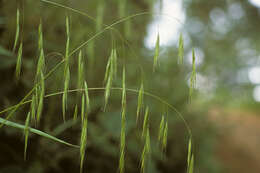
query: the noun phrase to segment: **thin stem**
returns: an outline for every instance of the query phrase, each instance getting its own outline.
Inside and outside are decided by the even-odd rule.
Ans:
[[[187,122],[179,111],[173,106],[169,103],[163,99],[162,99],[158,96],[148,92],[144,91],[143,94],[147,96],[149,96],[160,102],[169,107],[172,111],[176,112],[179,118],[184,122],[185,126],[187,129],[190,137],[192,137],[191,129],[190,128]],[[57,92],[45,95],[44,97],[47,98],[53,96],[60,95],[64,93],[64,91],[59,91],[61,92]],[[74,89],[66,91],[68,92],[68,93],[84,91],[86,89],[82,88],[84,89]],[[1,114],[10,110],[11,110],[17,106],[17,105],[14,105],[0,112],[0,114]],[[99,88],[88,88],[89,91],[100,90],[104,90],[107,88],[101,87]],[[139,91],[135,89],[126,88],[126,91],[133,92],[138,94]],[[124,88],[117,87],[113,87],[115,88],[111,88],[111,90],[121,90]],[[33,100],[28,100],[18,105],[22,105],[32,102],[31,101]]]

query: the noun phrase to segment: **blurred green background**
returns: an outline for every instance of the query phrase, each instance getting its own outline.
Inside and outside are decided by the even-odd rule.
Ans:
[[[65,19],[66,15],[70,17],[71,41],[71,51],[90,38],[97,32],[105,26],[101,24],[110,24],[123,17],[147,11],[154,12],[149,14],[140,15],[114,26],[120,33],[108,30],[82,48],[85,64],[84,75],[89,87],[104,87],[103,81],[106,65],[112,46],[111,41],[115,40],[118,56],[118,75],[114,83],[114,87],[121,87],[121,75],[123,66],[126,65],[126,88],[138,89],[143,76],[145,90],[158,96],[167,101],[180,111],[190,126],[194,137],[195,172],[233,172],[260,172],[258,147],[260,143],[259,132],[260,71],[259,54],[260,37],[259,33],[260,23],[260,0],[220,0],[216,1],[198,0],[96,0],[57,0],[53,1],[86,13],[96,19],[99,23],[74,12],[39,0],[26,0],[18,1],[0,0],[0,111],[17,103],[32,89],[38,56],[37,51],[37,29],[41,19],[43,27],[44,48],[46,61],[45,74],[63,59],[59,54],[64,54],[66,42]],[[40,173],[79,172],[79,151],[41,137],[31,134],[29,140],[27,161],[23,161],[24,137],[22,131],[7,126],[0,129],[0,172],[30,173],[35,172]],[[103,112],[104,102],[103,91],[90,91],[91,109],[89,120],[88,141],[84,171],[96,173],[118,171],[120,131],[121,92],[112,90],[107,109]],[[165,110],[165,105],[145,95],[145,105],[150,107],[152,157],[149,163],[147,172],[152,173],[160,172],[167,173],[174,172],[181,173],[186,172],[188,133],[184,123],[175,112],[169,111],[169,128],[167,149],[164,154],[158,149],[157,138],[160,119]],[[71,121],[76,103],[80,106],[80,100],[77,93],[70,93],[68,100],[67,121],[63,124],[62,113],[62,99],[61,95],[50,97],[44,100],[44,108],[41,122],[37,128],[59,138],[75,144],[79,143],[81,128],[81,123]],[[142,147],[140,136],[142,124],[136,122],[137,95],[127,91],[127,115],[126,172],[139,172]],[[15,37],[16,25],[16,11],[18,7],[21,12],[21,31],[23,48],[22,72],[20,81],[15,80],[15,69],[17,50],[12,52]],[[46,93],[51,93],[63,90],[64,81],[63,76],[63,65],[46,81]],[[197,81],[196,89],[191,103],[189,103],[189,85],[188,81],[191,71],[191,50],[194,46],[196,57]],[[155,42],[158,31],[161,37],[161,45],[159,59],[160,67],[153,73],[153,61]],[[77,53],[71,57],[71,74],[70,89],[75,89],[77,85]],[[177,65],[179,33],[183,34],[185,55],[184,65]],[[23,125],[30,105],[26,105],[19,109],[11,120]]]

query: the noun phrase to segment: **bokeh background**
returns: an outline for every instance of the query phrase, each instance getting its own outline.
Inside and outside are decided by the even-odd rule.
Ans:
[[[45,74],[63,59],[59,54],[64,54],[66,40],[65,17],[69,15],[71,26],[71,50],[76,48],[105,26],[99,23],[110,24],[123,17],[143,12],[152,12],[148,14],[140,15],[114,26],[121,33],[107,31],[82,48],[85,64],[84,75],[89,87],[104,87],[103,82],[106,64],[112,47],[111,40],[115,41],[118,54],[118,65],[119,73],[113,86],[121,87],[121,68],[126,65],[126,88],[138,89],[143,76],[145,90],[157,95],[177,108],[188,122],[194,136],[195,172],[226,173],[260,173],[259,130],[260,119],[259,115],[260,87],[260,36],[259,32],[260,24],[260,0],[220,0],[216,1],[200,0],[78,0],[53,0],[53,1],[86,13],[100,22],[98,23],[84,16],[63,8],[38,0],[26,0],[18,1],[0,0],[0,111],[19,102],[33,86],[38,56],[37,51],[37,28],[42,19],[45,56],[46,60]],[[27,160],[23,161],[24,138],[23,131],[9,127],[1,127],[0,132],[0,172],[30,173],[35,172],[40,173],[79,172],[79,151],[41,137],[31,134],[29,139]],[[90,91],[91,109],[89,119],[88,142],[84,171],[96,173],[107,172],[114,172],[118,170],[120,132],[121,93],[113,90],[106,112],[103,111],[104,99],[102,91]],[[148,173],[186,172],[188,133],[183,121],[174,112],[169,111],[169,128],[167,149],[164,154],[160,151],[157,142],[158,129],[161,115],[165,112],[165,106],[151,97],[145,96],[145,105],[150,106],[152,155],[148,167]],[[41,123],[37,128],[59,138],[75,144],[79,143],[81,127],[80,122],[73,122],[72,118],[75,104],[81,105],[77,93],[70,93],[68,103],[67,120],[64,125],[62,117],[62,99],[60,95],[47,98],[44,102],[44,109]],[[140,139],[141,127],[141,122],[136,124],[136,117],[137,95],[129,92],[127,96],[127,135],[126,172],[138,172],[140,167],[140,155],[143,145]],[[16,25],[16,11],[18,7],[21,12],[21,37],[18,42],[23,42],[23,54],[21,79],[17,82],[14,77],[17,51],[12,52],[15,37]],[[51,93],[63,90],[63,67],[61,66],[46,81],[46,93]],[[192,102],[189,102],[189,80],[192,62],[192,47],[196,55],[197,83]],[[70,89],[77,88],[77,53],[71,57],[71,76]],[[160,33],[160,43],[159,68],[153,73],[153,58],[157,33]],[[177,65],[179,33],[183,33],[185,56],[184,65]],[[26,105],[19,109],[11,120],[23,125],[30,105]]]

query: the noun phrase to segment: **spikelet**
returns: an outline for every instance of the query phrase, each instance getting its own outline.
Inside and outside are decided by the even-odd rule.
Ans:
[[[16,23],[16,31],[15,40],[13,48],[13,53],[15,50],[18,42],[20,31],[20,12],[18,8],[17,8]]]
[[[39,80],[40,74],[40,73],[44,71],[45,64],[45,60],[43,48],[41,48],[40,51],[40,53],[37,65],[36,77],[35,81],[36,79],[36,83],[38,78]]]
[[[189,173],[193,173],[194,167],[194,155],[192,154],[189,167],[188,172]]]
[[[77,88],[79,89],[83,88],[83,83],[84,75],[83,77],[84,71],[83,63],[82,58],[82,51],[80,51],[78,57],[78,73]]]
[[[145,173],[146,171],[146,167],[149,157],[150,151],[151,153],[150,141],[149,126],[150,125],[148,125],[145,138],[145,144],[142,152],[141,159],[141,173]]]
[[[76,121],[77,120],[78,112],[78,107],[76,103],[74,110],[73,120]]]
[[[157,37],[156,44],[154,56],[153,71],[155,71],[155,70],[158,65],[159,50],[160,48],[160,37],[158,32]]]
[[[29,130],[30,116],[30,111],[27,115],[26,122],[25,123],[24,134],[25,138],[24,153],[24,160],[26,160],[26,156],[28,143]]]
[[[142,81],[138,94],[138,102],[137,109],[136,122],[138,122],[139,117],[141,109],[142,109],[143,105],[143,100],[144,90],[143,83]]]
[[[38,51],[40,52],[43,48],[43,41],[42,26],[42,20],[40,20],[40,23],[38,27]]]
[[[190,87],[189,91],[190,103],[192,98],[192,97],[194,89],[195,89],[196,83],[196,71],[195,56],[195,52],[193,47],[192,52],[192,71],[190,79]]]
[[[31,108],[31,115],[32,119],[36,124],[36,98],[34,94],[32,95]]]
[[[126,120],[125,113],[126,115],[126,94],[125,77],[125,66],[123,70],[122,89],[122,104],[121,121],[121,129],[120,146],[120,152],[119,167],[119,171],[120,173],[124,173],[125,163],[125,140],[126,136],[125,132]]]
[[[80,145],[80,172],[82,173],[83,169],[83,164],[85,156],[85,152],[87,144],[87,125],[88,121],[87,116],[87,112],[86,112],[83,119],[82,126],[81,134]]]
[[[162,149],[165,150],[167,145],[168,130],[168,121],[166,120],[163,132],[162,145]]]
[[[163,133],[164,135],[163,131],[164,133],[165,121],[164,114],[161,119],[160,125],[159,128],[158,140],[161,144],[161,140],[163,137]]]
[[[86,102],[86,112],[89,112],[90,108],[90,103],[88,91],[88,87],[86,81],[84,83],[84,87]]]
[[[85,111],[85,97],[83,93],[82,97],[81,106],[81,118],[82,122],[83,122]]]
[[[191,137],[189,140],[188,149],[187,163],[189,169],[190,163],[192,153],[191,149],[192,145]]]
[[[183,63],[184,53],[183,38],[182,34],[181,32],[179,39],[178,55],[178,62],[181,66]]]
[[[21,71],[22,57],[23,44],[21,42],[19,48],[18,53],[16,67],[16,79],[19,80]]]
[[[69,19],[67,15],[66,17],[66,29],[67,39],[66,43],[65,58],[64,76],[65,81],[64,82],[64,92],[62,98],[62,107],[63,119],[65,122],[65,114],[67,107],[67,94],[69,87],[70,76],[69,63],[69,55],[70,39],[69,23]]]
[[[149,120],[149,116],[148,118],[149,114],[149,107],[146,107],[144,120],[143,123],[142,138],[145,138],[148,126]]]
[[[41,75],[40,84],[40,88],[39,93],[40,91],[39,97],[40,95],[37,109],[37,115],[36,119],[37,117],[37,122],[41,121],[40,120],[43,108],[43,103],[45,91],[44,76],[42,72],[41,73],[40,77]]]
[[[113,80],[116,76],[117,72],[117,54],[115,49],[112,49],[111,54],[108,61],[106,68],[106,71],[104,81],[106,83],[105,94],[105,103],[104,110],[105,110],[108,100],[108,99],[110,95],[110,90],[112,86]]]

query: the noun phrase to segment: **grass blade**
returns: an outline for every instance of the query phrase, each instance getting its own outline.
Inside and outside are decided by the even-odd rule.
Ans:
[[[20,12],[18,8],[17,8],[16,23],[16,29],[15,40],[13,48],[13,53],[15,50],[18,42],[20,31]]]
[[[72,147],[79,148],[79,146],[71,144],[55,137],[48,134],[39,130],[29,127],[28,126],[29,132],[31,132],[41,136],[52,140],[66,145]],[[8,126],[24,130],[26,126],[18,124],[2,118],[0,118],[0,123],[5,125]]]
[[[19,80],[21,71],[22,57],[23,44],[21,43],[19,47],[17,59],[16,68],[16,79]]]

